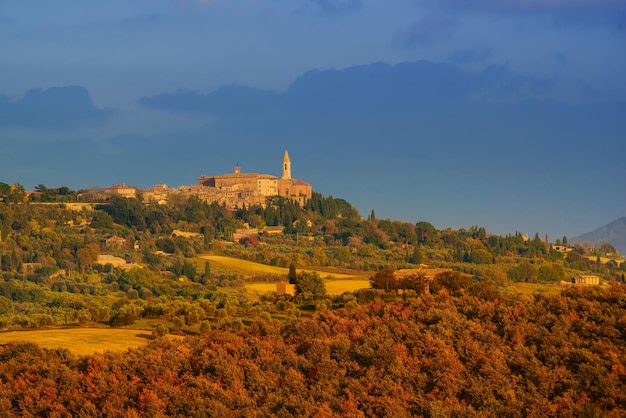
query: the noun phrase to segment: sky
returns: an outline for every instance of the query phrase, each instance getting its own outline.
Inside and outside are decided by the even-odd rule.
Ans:
[[[22,184],[29,190],[42,183],[50,187],[65,185],[75,189],[124,183],[146,188],[161,182],[173,186],[195,183],[199,175],[226,173],[238,162],[244,171],[279,175],[282,152],[289,148],[295,176],[312,183],[315,191],[348,200],[366,217],[373,208],[377,217],[410,222],[427,221],[441,229],[479,225],[498,235],[519,232],[557,237],[579,235],[626,215],[626,167],[626,3],[622,0],[261,0],[55,0],[0,0],[0,142],[1,146],[0,182]]]

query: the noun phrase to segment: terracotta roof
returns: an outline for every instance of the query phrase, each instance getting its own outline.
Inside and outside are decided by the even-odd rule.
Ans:
[[[128,186],[124,184],[120,184],[116,185],[113,185],[105,190],[112,190],[129,189],[136,189],[136,188],[132,186]]]
[[[310,184],[302,180],[296,179],[290,179],[291,184],[296,185],[301,185],[303,186],[310,185]]]

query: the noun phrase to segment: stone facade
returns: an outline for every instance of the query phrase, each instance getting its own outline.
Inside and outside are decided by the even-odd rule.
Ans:
[[[291,161],[288,153],[285,149],[282,164],[282,178],[269,174],[249,173],[242,173],[238,164],[234,169],[233,173],[216,175],[206,175],[199,177],[196,185],[183,186],[177,189],[168,189],[166,185],[157,185],[153,188],[144,192],[143,197],[144,202],[157,203],[164,203],[173,192],[187,196],[196,196],[201,200],[223,204],[232,209],[253,205],[265,205],[268,197],[279,196],[292,199],[302,206],[312,197],[312,185],[302,180],[291,178]]]
[[[572,281],[574,284],[583,285],[599,285],[600,283],[600,277],[593,275],[580,275],[575,277],[574,277]]]
[[[138,193],[138,189],[134,187],[126,185],[122,183],[123,184],[114,185],[110,187],[105,189],[105,193],[112,195],[116,195],[127,198],[137,198]]]

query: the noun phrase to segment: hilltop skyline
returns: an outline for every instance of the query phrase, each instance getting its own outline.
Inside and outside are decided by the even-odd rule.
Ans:
[[[294,175],[313,184],[314,191],[348,200],[365,216],[374,208],[377,217],[414,222],[425,220],[440,228],[479,225],[494,233],[537,232],[555,237],[579,235],[624,216],[626,172],[623,167],[626,102],[626,57],[620,53],[626,45],[626,4],[611,0],[476,2],[471,8],[458,1],[396,0],[383,4],[366,0],[300,0],[295,2],[198,0],[83,3],[73,0],[28,3],[0,0],[0,32],[5,58],[0,64],[0,136],[5,157],[0,165],[0,182],[19,182],[31,190],[38,184],[79,188],[125,183],[144,188],[163,182],[173,187],[193,183],[199,175],[229,173],[238,161],[244,171],[277,173],[281,152],[287,147],[294,161]]]

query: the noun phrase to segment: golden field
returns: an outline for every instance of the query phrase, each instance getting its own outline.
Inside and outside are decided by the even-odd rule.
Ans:
[[[370,287],[370,283],[369,280],[359,279],[340,279],[334,280],[324,280],[326,288],[327,294],[334,295],[343,294],[341,293],[354,291]],[[258,293],[263,293],[271,291],[276,291],[276,283],[263,283],[260,282],[256,283],[250,283],[245,285],[245,289]],[[287,293],[294,295],[294,285],[287,284],[286,287]]]
[[[147,330],[98,328],[70,328],[68,329],[47,329],[28,331],[12,331],[0,333],[0,344],[23,341],[35,343],[43,348],[52,349],[64,348],[78,355],[87,355],[109,351],[114,352],[121,352],[131,348],[139,347],[146,344],[152,339],[151,332]],[[176,336],[167,336],[172,339]]]
[[[199,256],[200,259],[210,261],[212,266],[231,271],[247,276],[267,274],[280,275],[287,276],[289,269],[284,267],[272,266],[232,257],[209,255]],[[343,273],[339,272],[335,273],[322,268],[297,268],[298,271],[314,272],[319,274],[321,278],[340,279],[361,279],[368,278],[371,273],[365,272],[359,272]]]

